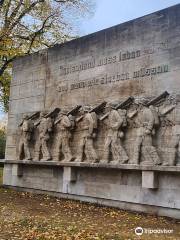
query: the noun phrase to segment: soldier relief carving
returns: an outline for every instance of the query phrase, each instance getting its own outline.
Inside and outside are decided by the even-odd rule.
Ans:
[[[19,126],[19,139],[17,149],[17,157],[19,160],[40,161],[84,162],[103,164],[112,164],[159,165],[167,166],[180,165],[180,109],[179,104],[180,100],[180,96],[172,96],[166,91],[155,97],[129,97],[122,101],[116,102],[103,102],[96,106],[76,106],[72,109],[62,108],[56,108],[49,112],[37,112],[30,115],[24,115]]]

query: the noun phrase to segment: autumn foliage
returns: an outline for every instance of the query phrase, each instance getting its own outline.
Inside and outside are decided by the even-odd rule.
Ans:
[[[9,89],[11,74],[12,62],[16,57],[31,53],[39,50],[65,41],[72,38],[76,35],[74,31],[76,20],[80,17],[84,16],[93,9],[93,0],[0,0],[0,88],[0,99],[4,106],[5,111],[8,111]]]

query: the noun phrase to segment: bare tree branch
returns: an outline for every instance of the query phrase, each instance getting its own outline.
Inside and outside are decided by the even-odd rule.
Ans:
[[[7,20],[10,7],[12,1],[10,0],[9,0],[6,7],[5,18],[4,22],[5,20],[4,26],[5,24],[5,28],[8,24],[8,20]]]
[[[49,15],[43,22],[43,23],[40,29],[34,33],[30,44],[29,49],[27,53],[29,54],[31,50],[33,44],[35,40],[35,38],[43,32],[45,28],[45,26],[47,22],[52,16],[53,15]],[[48,27],[47,25],[46,27]]]
[[[72,29],[71,26],[75,24],[68,20],[69,17],[68,13],[73,14],[71,10],[75,9],[74,14],[82,14],[83,11],[87,12],[89,4],[87,3],[94,0],[0,0],[0,62],[0,74],[2,87],[5,89],[9,85],[11,78],[11,63],[17,56],[21,56],[41,49],[44,47],[50,47],[56,44],[63,42],[68,39],[72,38],[70,33]],[[9,93],[5,90],[4,95],[7,100]],[[5,108],[7,109],[8,103],[6,100],[6,104]],[[66,6],[70,6],[73,8],[66,8]],[[68,16],[66,19],[66,13]],[[69,13],[67,12],[69,9]]]
[[[19,2],[15,8],[12,12],[10,16],[9,16],[7,20],[8,20],[9,23],[13,21],[13,20],[17,15],[20,8],[23,2],[23,0],[19,0]]]
[[[12,30],[12,29],[16,27],[16,26],[26,14],[28,14],[37,4],[42,3],[46,0],[38,0],[36,1],[29,6],[29,7],[24,9],[24,11],[22,11],[18,18],[14,21],[12,21],[9,25],[8,30],[7,28],[5,32],[4,30],[4,34],[0,38],[1,41],[2,39],[4,36],[4,35],[5,35],[9,35],[9,34]]]

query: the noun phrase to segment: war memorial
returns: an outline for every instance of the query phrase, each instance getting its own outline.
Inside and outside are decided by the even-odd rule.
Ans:
[[[172,7],[65,43],[33,54],[16,59],[13,64],[13,78],[11,86],[6,152],[3,180],[4,186],[14,188],[18,190],[49,194],[56,196],[117,207],[121,209],[150,213],[180,219],[180,4]]]

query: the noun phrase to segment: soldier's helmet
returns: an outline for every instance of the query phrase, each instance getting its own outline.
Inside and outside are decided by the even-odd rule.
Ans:
[[[65,115],[69,114],[68,113],[68,109],[64,108],[63,108],[60,113],[60,114]]]
[[[47,114],[46,111],[42,111],[40,114],[40,118],[46,117],[44,116]]]
[[[91,106],[86,105],[82,107],[81,110],[82,111],[87,113],[88,112],[92,109]]]
[[[23,120],[28,120],[28,117],[30,117],[26,114],[23,115]]]
[[[136,99],[135,102],[137,104],[141,106],[146,106],[147,102],[148,104],[148,99],[144,98],[138,98],[140,99]]]
[[[108,102],[105,107],[105,108],[109,108],[113,109],[115,106],[115,104],[111,102]]]

